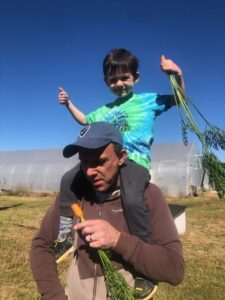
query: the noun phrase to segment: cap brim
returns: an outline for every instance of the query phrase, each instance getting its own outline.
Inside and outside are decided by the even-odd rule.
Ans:
[[[78,145],[71,144],[67,146],[63,149],[63,155],[65,158],[69,158],[76,154],[79,150],[80,147],[76,146]]]
[[[92,150],[99,149],[111,143],[112,142],[107,139],[101,139],[101,141],[98,140],[98,142],[96,145],[96,138],[90,138],[87,140],[80,140],[79,142],[66,146],[63,150],[63,156],[66,158],[68,158],[74,155],[82,149]]]

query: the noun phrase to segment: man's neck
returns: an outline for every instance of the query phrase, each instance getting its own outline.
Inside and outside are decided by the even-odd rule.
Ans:
[[[98,202],[103,203],[104,201],[111,200],[118,198],[120,195],[120,187],[118,187],[113,190],[107,191],[105,192],[95,191],[96,199],[97,197]]]

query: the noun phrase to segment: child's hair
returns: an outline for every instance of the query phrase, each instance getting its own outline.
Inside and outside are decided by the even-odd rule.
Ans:
[[[103,71],[105,79],[108,76],[114,75],[116,73],[125,73],[130,72],[135,78],[138,71],[139,63],[139,61],[132,53],[125,49],[121,48],[117,48],[112,50],[108,53],[104,59],[103,64]]]

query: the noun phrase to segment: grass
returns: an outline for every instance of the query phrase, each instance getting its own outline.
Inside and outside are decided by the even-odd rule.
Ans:
[[[187,224],[187,232],[181,237],[183,245],[186,265],[186,271],[185,278],[182,284],[181,284],[175,288],[161,283],[157,299],[192,299],[197,300],[224,299],[225,291],[225,220],[224,216],[225,202],[217,199],[217,196],[211,194],[196,198],[188,199],[181,199],[172,202],[181,203],[187,206],[186,212]]]
[[[220,300],[224,299],[225,291],[225,220],[224,216],[225,206],[225,202],[220,200],[213,194],[206,194],[200,197],[177,199],[168,199],[168,202],[179,204],[186,205],[187,231],[181,238],[183,243],[186,266],[186,273],[184,281],[178,286],[174,287],[167,284],[160,284],[154,300],[183,299],[206,300],[215,299]],[[54,199],[54,196],[40,197],[35,196],[31,197],[5,196],[3,194],[0,198],[0,224],[1,228],[0,237],[0,280],[1,284],[0,295],[0,300],[33,300],[40,299],[31,272],[29,264],[29,251],[32,238],[39,227],[40,222],[45,212]]]

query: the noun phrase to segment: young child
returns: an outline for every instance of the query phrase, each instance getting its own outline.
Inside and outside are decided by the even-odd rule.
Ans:
[[[114,49],[106,56],[103,62],[103,69],[105,82],[109,88],[117,97],[115,101],[106,105],[85,116],[79,109],[75,107],[65,90],[60,87],[59,98],[59,103],[65,105],[74,118],[79,124],[83,125],[98,121],[104,121],[115,124],[123,135],[123,140],[127,150],[129,158],[145,168],[149,171],[151,161],[150,156],[151,146],[154,139],[154,128],[155,118],[175,104],[173,96],[165,95],[161,95],[154,93],[143,93],[138,95],[133,93],[133,88],[140,78],[140,74],[138,70],[138,59],[131,53],[124,49]],[[181,69],[171,60],[167,59],[162,54],[161,61],[161,69],[168,75],[172,74],[176,76],[176,80],[184,92],[184,83]]]
[[[150,179],[149,171],[151,162],[150,155],[151,148],[154,138],[154,128],[155,118],[176,104],[172,95],[161,95],[154,93],[149,93],[133,94],[134,85],[140,80],[139,65],[139,61],[132,53],[124,49],[118,49],[114,49],[107,54],[103,62],[103,70],[105,83],[109,88],[117,97],[115,101],[105,105],[90,114],[86,115],[74,106],[67,92],[62,88],[60,88],[59,95],[59,103],[65,105],[75,120],[80,124],[84,125],[99,121],[104,121],[115,124],[119,129],[123,136],[123,141],[124,145],[127,150],[129,159],[133,161],[132,168],[121,168],[121,188],[122,200],[126,218],[129,229],[132,234],[136,235],[146,242],[150,243],[151,229],[147,226],[148,210],[144,202],[143,196],[145,187]],[[60,202],[62,214],[60,221],[60,230],[56,245],[60,248],[60,240],[64,240],[72,225],[72,221],[69,217],[71,213],[68,208],[68,201],[74,202],[75,196],[71,190],[71,186],[82,186],[82,180],[77,179],[80,171],[78,165],[64,175],[61,182],[60,196]],[[181,69],[173,61],[161,56],[161,67],[162,71],[169,75],[173,74],[181,88],[184,92],[184,83]],[[74,178],[76,178],[76,184],[74,184]],[[82,190],[82,187],[77,189]]]

